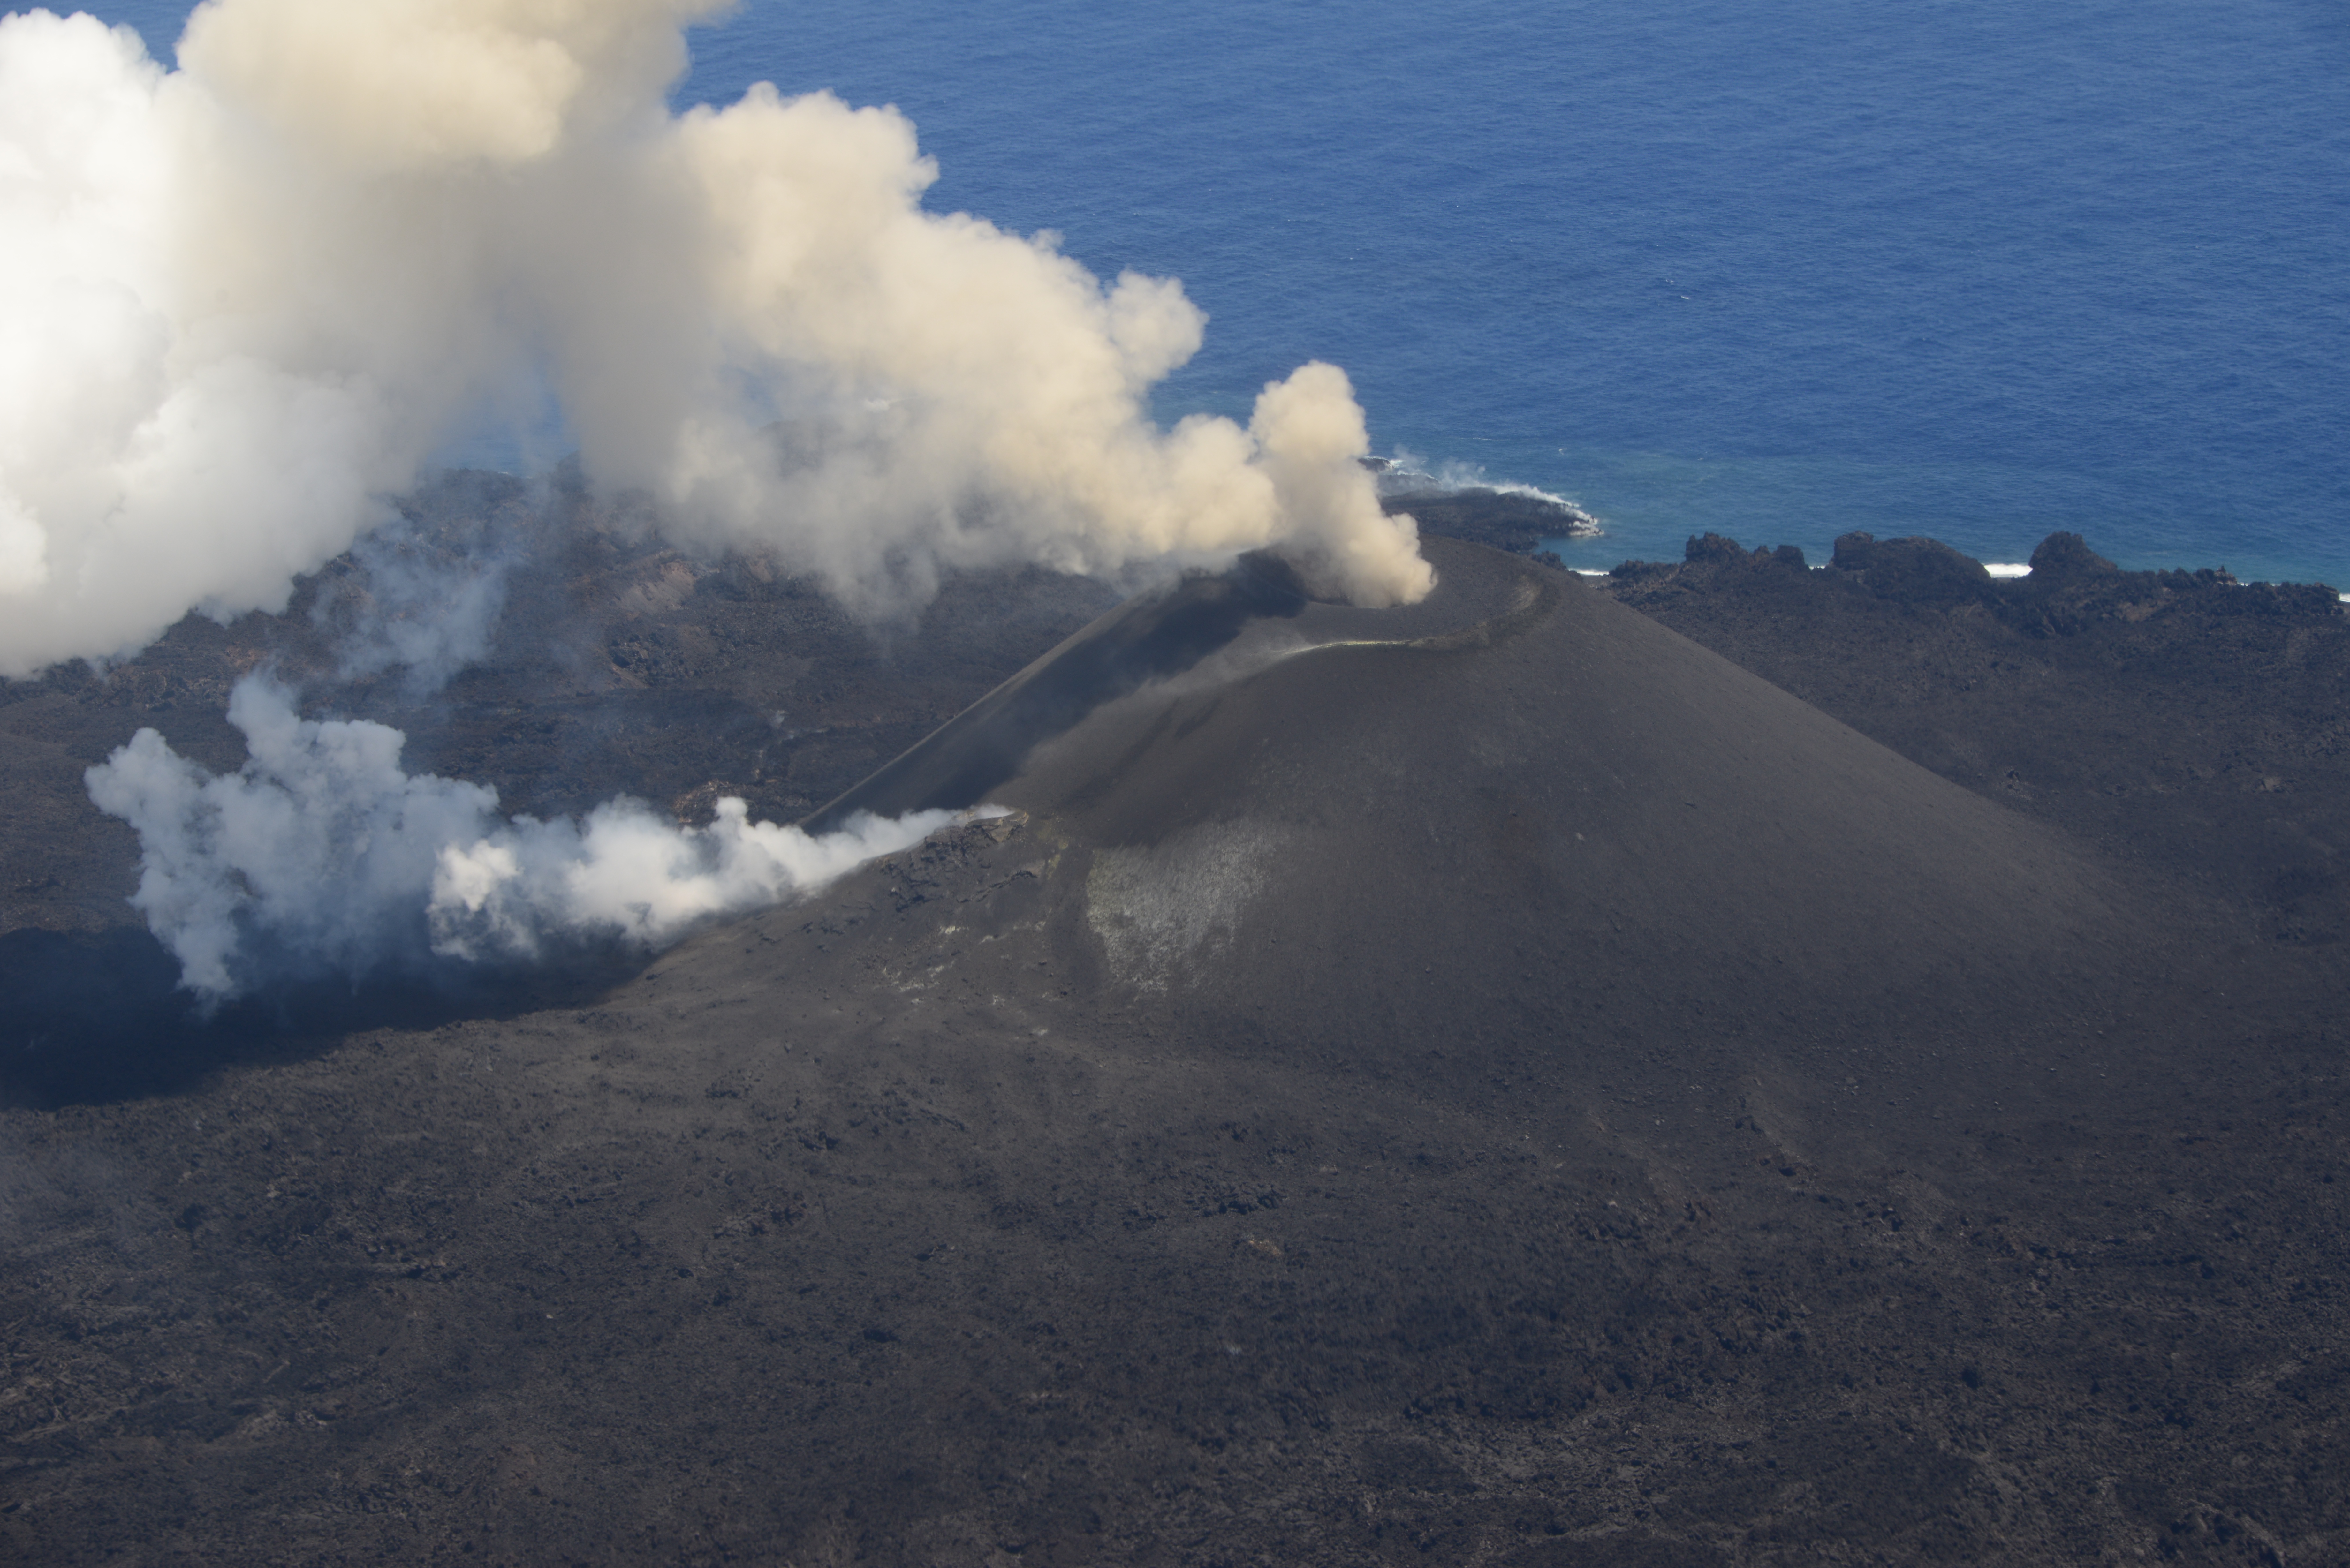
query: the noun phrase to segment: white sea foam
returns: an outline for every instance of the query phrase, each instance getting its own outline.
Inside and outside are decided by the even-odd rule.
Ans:
[[[1554,508],[1562,514],[1560,534],[1565,536],[1589,536],[1607,532],[1601,519],[1573,499],[1524,482],[1490,479],[1481,466],[1451,459],[1430,469],[1419,456],[1399,447],[1390,456],[1371,460],[1380,495],[1402,499],[1416,495],[1487,494],[1520,497]]]

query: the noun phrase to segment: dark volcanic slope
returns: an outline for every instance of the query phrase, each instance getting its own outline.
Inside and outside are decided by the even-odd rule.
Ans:
[[[1486,1055],[1471,1082],[1580,1075],[1592,1061],[1671,1044],[1682,1064],[1734,1076],[1713,1035],[1777,1019],[1775,1033],[1883,1056],[1888,1029],[1951,1039],[1934,1072],[1904,1059],[1888,1069],[1953,1105],[1972,1099],[1988,1033],[2030,1026],[2054,994],[2074,1007],[2116,1005],[2161,973],[2135,951],[2163,941],[2153,900],[2049,832],[1935,776],[1558,573],[1471,545],[1430,541],[1444,584],[1428,605],[1383,613],[1258,597],[1266,613],[1201,639],[1202,608],[1251,603],[1213,578],[1130,604],[1082,633],[819,815],[1002,801],[1084,864],[1058,871],[1055,950],[1100,996],[1204,1036],[1289,1054],[1315,1048],[1349,1069],[1419,1058],[1430,1036],[1472,1039]],[[1008,704],[1067,714],[1097,691],[1104,646],[1199,663],[1039,739]],[[1007,781],[1006,731],[1034,748]],[[1431,1087],[1461,1093],[1458,1072],[1430,1072]]]
[[[2056,534],[2038,549],[2030,576],[2003,583],[1934,540],[1846,537],[1828,570],[1804,570],[1798,552],[1748,552],[1719,535],[1691,539],[1685,562],[1619,567],[1604,590],[1954,781],[2129,858],[2160,867],[2237,906],[2264,940],[2307,946],[2335,944],[2350,932],[2350,613],[2328,587],[2239,585],[2220,572],[2125,572],[2095,556],[2076,535]]]
[[[1472,546],[1430,542],[1445,585],[1414,624],[1382,613],[1314,606],[1228,648],[1216,678],[1153,690],[1102,711],[1034,758],[1024,776],[994,793],[1094,855],[1088,919],[1106,945],[1108,983],[1265,1018],[1284,1040],[1319,1034],[1358,1051],[1368,1037],[1461,1030],[1539,1043],[1534,1054],[1694,1023],[1698,1009],[1826,1016],[1895,1006],[1920,1024],[1997,1002],[2025,971],[2114,971],[2142,920],[2113,878],[2054,836],[1950,784],[1559,574]]]
[[[149,1560],[1602,1564],[2078,1561],[2332,1562],[2350,1556],[2338,972],[2312,947],[2236,954],[2157,882],[1903,760],[1560,573],[1439,542],[1440,596],[1412,612],[1361,612],[1284,599],[1159,657],[1167,600],[1133,604],[1071,649],[1121,643],[1163,677],[1076,716],[1040,703],[1008,746],[978,715],[859,787],[875,803],[1008,767],[990,795],[1024,815],[946,832],[808,904],[705,933],[596,1004],[421,1031],[370,1030],[309,1061],[235,1070],[175,1098],[9,1117],[6,1546],[26,1560],[94,1562],[133,1542]]]

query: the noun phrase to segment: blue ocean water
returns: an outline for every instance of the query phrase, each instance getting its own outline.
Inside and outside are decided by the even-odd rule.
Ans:
[[[1262,383],[1314,357],[1348,369],[1380,446],[1565,493],[1607,520],[1607,535],[1570,546],[1576,566],[1674,556],[1692,531],[1825,552],[1839,532],[1929,533],[1988,560],[2017,560],[2059,526],[2131,566],[2227,565],[2242,576],[2350,582],[2350,13],[2335,0],[1461,0],[1440,9],[1388,0],[1209,0],[1151,9],[1045,0],[850,5],[834,0],[754,0],[702,31],[679,102],[728,101],[754,79],[904,109],[942,171],[930,204],[1062,234],[1067,251],[1106,276],[1126,267],[1179,276],[1212,317],[1206,349],[1160,390],[1159,413],[1244,412]],[[184,5],[103,5],[166,52]]]

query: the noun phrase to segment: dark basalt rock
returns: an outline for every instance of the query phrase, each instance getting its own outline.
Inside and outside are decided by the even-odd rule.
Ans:
[[[1386,493],[1381,505],[1389,514],[1407,513],[1413,516],[1424,534],[1466,540],[1521,555],[1533,555],[1545,541],[1560,538],[1595,536],[1603,532],[1599,522],[1583,510],[1538,495],[1471,486],[1454,490]]]
[[[1129,598],[1038,573],[961,581],[917,634],[874,638],[801,586],[614,535],[516,584],[505,651],[432,709],[376,693],[425,757],[542,804],[614,791],[691,800],[733,778],[801,811],[854,784],[878,804],[988,794],[1021,814],[951,827],[800,904],[721,927],[598,984],[415,1007],[255,1004],[247,1042],[161,1038],[148,1078],[23,1067],[154,1029],[155,955],[120,935],[132,848],[78,803],[78,770],[138,723],[196,713],[295,621],[192,627],[138,662],[0,691],[7,863],[0,1085],[43,1103],[0,1111],[0,1317],[9,1323],[0,1557],[12,1561],[679,1561],[1636,1564],[2336,1559],[2350,1491],[2350,1301],[2335,1287],[2345,1224],[2342,919],[2350,826],[2350,625],[2321,592],[2094,569],[1985,586],[1906,541],[1857,544],[1844,571],[1721,542],[1596,583],[1437,537],[1438,595],[1408,610],[1355,611],[1232,579]],[[116,938],[58,940],[65,916],[105,911]]]
[[[1745,567],[1753,556],[1717,547],[1677,566],[1628,564],[1608,578],[1607,590],[1958,783],[2226,894],[2272,941],[2324,946],[2350,930],[2350,902],[2336,877],[2350,854],[2350,728],[2341,693],[2350,689],[2350,618],[2329,586],[2241,584],[2224,571],[2121,571],[2073,534],[2055,534],[2033,552],[2033,571],[2018,580],[1968,581],[1966,595],[1923,602],[1878,593],[1890,544],[1850,535],[1837,545],[1846,569],[1772,576]],[[1910,558],[1941,560],[1939,545]]]
[[[1982,565],[1939,541],[1918,536],[1879,541],[1867,533],[1855,532],[1835,539],[1831,568],[1857,575],[1877,597],[1906,604],[1943,607],[1984,598],[1992,581]]]
[[[2085,539],[2077,534],[2062,531],[2052,533],[2034,548],[2029,559],[2032,576],[2046,580],[2091,574],[2112,574],[2120,569],[2114,563],[2090,550]]]
[[[1734,539],[1711,531],[1702,535],[1692,535],[1685,545],[1684,562],[1688,564],[1708,563],[1783,568],[1807,569],[1807,561],[1799,546],[1783,545],[1774,548],[1759,546],[1750,554]],[[1644,563],[1627,562],[1617,571],[1627,576],[1643,566]]]

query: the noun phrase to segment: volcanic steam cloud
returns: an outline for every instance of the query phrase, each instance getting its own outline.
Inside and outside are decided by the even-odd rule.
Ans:
[[[1199,415],[1161,430],[1146,412],[1149,389],[1198,349],[1205,318],[1174,282],[1127,273],[1108,287],[1040,237],[920,206],[936,171],[899,113],[756,87],[731,107],[671,114],[664,96],[687,66],[682,28],[723,8],[710,0],[210,0],[193,12],[168,72],[130,30],[39,11],[0,18],[0,677],[131,653],[184,615],[283,609],[297,577],[368,538],[438,449],[489,429],[573,443],[590,483],[643,496],[672,541],[699,550],[748,549],[825,579],[853,608],[906,608],[928,597],[942,569],[1023,561],[1108,576],[1278,548],[1321,590],[1375,606],[1419,599],[1433,583],[1410,518],[1384,516],[1367,471],[1365,423],[1342,371],[1315,362],[1265,388],[1248,426]],[[249,762],[215,777],[146,731],[88,776],[93,800],[141,832],[140,907],[200,995],[229,996],[286,968],[364,973],[404,955],[528,957],[546,942],[599,932],[659,944],[703,918],[790,896],[936,825],[863,823],[821,839],[747,819],[738,800],[697,830],[618,801],[577,824],[503,820],[485,788],[400,771],[399,731],[301,718],[296,695],[255,676],[234,698]],[[353,668],[400,662],[428,686],[479,654],[498,578],[485,569],[444,613],[352,637]]]
[[[721,8],[705,0],[213,0],[194,11],[168,72],[129,29],[37,11],[0,20],[0,675],[136,649],[192,607],[218,617],[284,607],[294,578],[350,546],[452,433],[497,421],[542,429],[550,395],[592,483],[647,493],[681,545],[762,549],[868,606],[920,598],[942,567],[1023,560],[1098,573],[1280,546],[1324,588],[1373,605],[1417,599],[1431,582],[1409,519],[1386,519],[1356,458],[1368,444],[1345,375],[1315,363],[1265,389],[1249,425],[1197,416],[1162,431],[1146,414],[1148,389],[1197,350],[1205,317],[1172,282],[1127,273],[1107,288],[1052,244],[919,205],[936,171],[900,114],[756,87],[731,107],[671,114],[663,96],[687,64],[682,27]]]

